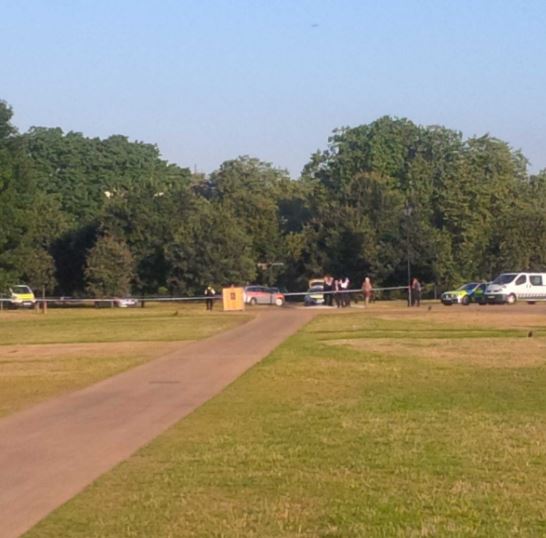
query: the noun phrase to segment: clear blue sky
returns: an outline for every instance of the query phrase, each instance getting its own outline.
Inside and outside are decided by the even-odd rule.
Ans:
[[[420,125],[439,124],[462,131],[465,136],[489,133],[522,150],[530,160],[533,172],[546,167],[546,0],[254,0],[17,0],[0,2],[0,97],[14,107],[14,122],[22,132],[32,125],[55,126],[102,138],[115,133],[157,144],[168,160],[209,173],[225,160],[247,153],[289,170],[295,178],[314,150],[325,147],[333,128],[370,122],[385,114],[411,119]]]

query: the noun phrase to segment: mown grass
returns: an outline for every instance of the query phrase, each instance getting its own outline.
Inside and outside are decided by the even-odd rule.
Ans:
[[[368,313],[320,317],[223,392],[28,532],[28,537],[290,537],[480,536],[484,537],[537,536],[546,535],[546,357],[542,356],[544,334],[529,340],[533,360],[495,366],[493,344],[506,352],[514,344],[520,351],[522,334],[488,328],[473,327],[467,334],[476,347],[451,361],[449,354],[436,362],[427,331],[453,351],[459,342],[469,342],[462,329],[442,327],[440,323],[423,322],[419,338],[414,337],[420,323],[410,319],[384,321]],[[385,339],[382,349],[366,350],[366,338],[370,344]],[[411,355],[402,351],[411,338]],[[341,345],[331,341],[333,337],[345,339]]]
[[[36,357],[31,357],[35,349],[25,349],[16,353],[11,353],[11,347],[6,353],[0,346],[0,417],[40,402],[52,396],[81,388],[139,365],[169,350],[163,348],[159,342],[154,345],[129,346],[125,349],[110,350],[106,348],[98,349],[92,347],[88,349],[83,348],[72,352],[57,346],[56,351],[44,357],[39,356],[40,350],[35,351]],[[25,346],[28,348],[37,346]]]
[[[0,315],[0,417],[41,401],[49,397],[80,388],[127,370],[165,353],[173,348],[163,343],[200,339],[230,328],[250,318],[245,314],[208,313],[196,306],[178,307],[171,306],[129,310],[119,309],[105,310],[83,309],[51,310],[45,315],[34,312],[5,312]],[[121,346],[117,342],[129,343]]]
[[[126,309],[95,309],[91,308],[71,309],[49,309],[46,315],[32,311],[6,311],[0,314],[0,344],[76,343],[95,342],[148,341],[168,341],[200,339],[229,328],[249,318],[248,314],[213,312],[205,312],[203,305],[177,305],[173,304]]]

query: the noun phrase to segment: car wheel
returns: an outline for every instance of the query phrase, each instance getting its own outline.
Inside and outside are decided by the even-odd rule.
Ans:
[[[280,306],[279,307],[283,306],[284,302],[284,300],[280,298],[276,298],[275,301],[276,306]]]
[[[511,305],[516,303],[517,300],[515,295],[514,294],[510,294],[507,298],[507,303]]]
[[[257,304],[257,300],[254,296],[253,298],[250,298],[249,303],[249,305],[254,306]]]
[[[469,296],[467,295],[463,297],[462,296],[461,302],[463,305],[468,306],[470,302]]]

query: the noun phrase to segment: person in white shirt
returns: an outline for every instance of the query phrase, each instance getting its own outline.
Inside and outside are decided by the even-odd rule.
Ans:
[[[345,307],[350,306],[350,294],[346,292],[348,291],[350,282],[347,276],[341,280],[340,285],[342,293],[341,300],[342,298],[342,306]]]
[[[214,302],[213,298],[216,293],[213,287],[209,285],[206,289],[205,288],[204,294],[207,298],[206,299],[206,310],[208,311],[212,311],[213,309],[213,302]]]

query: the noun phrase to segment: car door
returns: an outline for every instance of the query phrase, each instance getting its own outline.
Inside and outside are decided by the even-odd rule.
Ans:
[[[267,288],[267,292],[269,295],[269,304],[274,305],[276,304],[277,295],[281,292],[278,288]]]
[[[529,287],[528,279],[526,274],[519,274],[514,283],[517,299],[524,299],[528,298],[529,292],[530,292]]]
[[[257,287],[253,286],[249,286],[245,288],[245,302],[249,304],[256,303],[258,302],[258,294]]]
[[[528,293],[528,299],[533,300],[542,300],[546,299],[546,282],[545,282],[542,274],[529,274]]]
[[[256,287],[256,292],[257,300],[258,304],[269,304],[269,296],[266,292],[266,288],[259,286],[261,287]]]
[[[472,300],[476,302],[477,302],[481,301],[484,295],[486,287],[486,283],[481,283],[476,286],[472,293]]]

